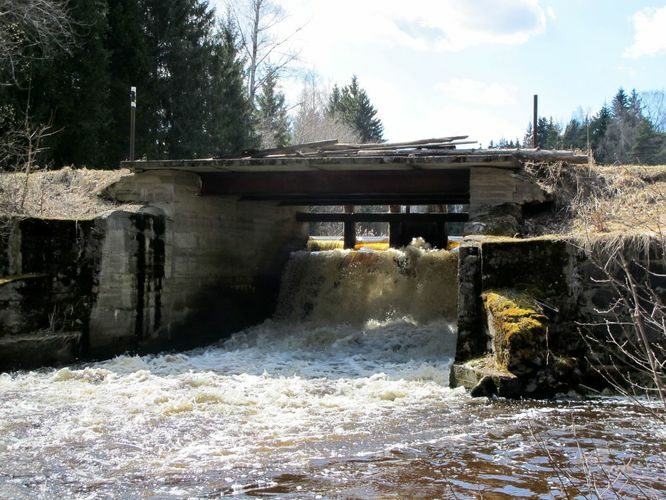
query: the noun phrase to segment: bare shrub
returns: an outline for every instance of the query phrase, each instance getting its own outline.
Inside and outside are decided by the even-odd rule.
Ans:
[[[581,332],[589,345],[592,365],[615,391],[642,403],[647,400],[646,408],[652,408],[651,401],[656,400],[662,409],[666,409],[666,232],[656,232],[650,234],[601,238],[588,237],[581,241],[586,257],[595,267],[598,272],[591,279],[604,288],[609,294],[607,307],[595,309],[595,318],[592,322],[581,324]],[[653,412],[655,417],[664,420],[662,412]]]
[[[26,66],[34,59],[48,58],[60,51],[67,50],[72,40],[72,27],[70,18],[67,11],[68,2],[64,0],[0,0],[0,60],[1,76],[0,83],[5,85],[17,83],[19,76],[26,71]]]
[[[294,144],[313,142],[321,140],[336,139],[341,142],[350,143],[360,143],[360,136],[347,125],[329,114],[327,110],[330,92],[318,82],[314,75],[310,75],[303,80],[303,89],[300,97],[296,115],[293,121],[293,140]]]

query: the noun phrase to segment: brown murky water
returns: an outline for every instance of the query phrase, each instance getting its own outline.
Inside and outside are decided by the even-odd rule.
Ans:
[[[351,262],[344,251],[308,259],[329,259],[315,270],[304,271],[301,264],[292,264],[291,279],[297,272],[310,281],[311,293],[282,298],[281,321],[272,321],[240,333],[221,345],[184,353],[142,357],[122,356],[113,360],[74,367],[0,375],[0,498],[206,498],[224,495],[289,498],[549,498],[561,496],[616,497],[662,497],[666,488],[666,429],[644,406],[620,399],[601,399],[582,402],[519,402],[472,400],[464,391],[448,389],[448,374],[456,338],[449,325],[450,299],[405,301],[406,290],[436,292],[428,280],[451,281],[449,255],[418,254],[406,266],[400,254]],[[364,307],[357,305],[361,292],[349,291],[353,306],[346,303],[340,288],[358,286],[356,273],[367,274],[372,269]]]

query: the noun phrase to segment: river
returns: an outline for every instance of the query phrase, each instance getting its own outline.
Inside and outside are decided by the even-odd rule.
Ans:
[[[455,310],[455,255],[412,249],[371,254],[341,251],[294,255],[286,272],[276,318],[238,333],[218,344],[188,352],[143,356],[121,356],[108,361],[0,375],[0,498],[188,498],[226,495],[304,498],[549,498],[556,496],[660,497],[666,489],[666,429],[650,408],[621,398],[601,398],[584,401],[516,402],[470,398],[464,390],[448,388],[448,375],[455,349],[455,331],[451,323]]]

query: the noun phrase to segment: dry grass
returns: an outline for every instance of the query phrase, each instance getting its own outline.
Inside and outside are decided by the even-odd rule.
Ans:
[[[625,234],[651,233],[664,234],[666,227],[666,166],[640,166],[630,165],[606,167],[589,166],[556,165],[529,165],[528,169],[540,185],[554,195],[557,205],[556,215],[538,221],[536,225],[530,229],[532,234],[556,233],[563,234],[581,234],[585,233],[608,234],[616,233]]]
[[[104,189],[124,176],[130,174],[129,170],[101,170],[75,169],[67,167],[54,171],[37,171],[28,175],[21,173],[0,173],[0,216],[37,217],[55,219],[89,219],[120,206],[116,203],[102,198],[100,194]]]

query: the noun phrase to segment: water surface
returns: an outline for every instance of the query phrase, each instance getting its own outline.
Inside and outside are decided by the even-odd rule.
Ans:
[[[644,407],[622,399],[600,399],[588,401],[520,402],[473,400],[461,389],[448,389],[448,375],[455,349],[455,334],[450,322],[454,308],[446,290],[451,284],[451,255],[418,252],[410,257],[403,253],[361,258],[346,251],[319,256],[295,256],[285,281],[278,318],[239,333],[215,346],[183,353],[148,356],[121,356],[108,361],[76,366],[0,375],[0,497],[5,498],[183,498],[227,495],[314,498],[476,498],[548,498],[561,495],[660,497],[666,488],[666,430]],[[429,300],[410,300],[406,295],[411,289],[412,297],[427,293]],[[304,293],[298,281],[307,281],[310,292]],[[359,285],[359,273],[372,276]]]

